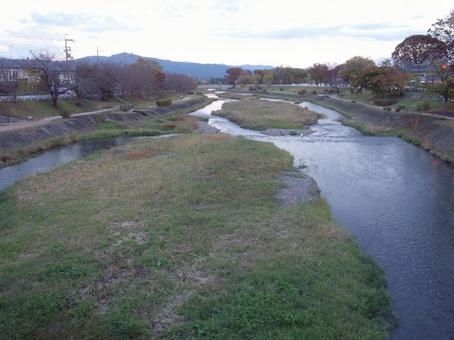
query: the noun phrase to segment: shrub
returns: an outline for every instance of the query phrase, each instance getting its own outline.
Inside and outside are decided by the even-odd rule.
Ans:
[[[386,98],[380,98],[373,100],[373,102],[375,105],[382,106],[389,106],[397,103],[398,101],[396,99]]]
[[[172,104],[172,100],[170,99],[161,99],[156,101],[156,105],[160,107],[169,106]]]
[[[67,111],[63,111],[61,114],[62,117],[66,119],[70,118],[71,116],[71,114]]]
[[[316,89],[315,91],[314,89],[311,93],[312,95],[316,95],[317,93]]]
[[[352,103],[356,103],[356,101],[355,100],[351,100]]]
[[[280,88],[279,91],[283,91],[284,89],[285,88]]]
[[[425,111],[429,110],[431,106],[429,102],[421,102],[423,103],[418,103],[416,107],[416,110],[419,111]]]
[[[386,111],[391,111],[391,108],[389,107],[383,107],[383,110]]]
[[[305,89],[302,89],[298,91],[298,94],[301,95],[305,95],[306,91]]]
[[[120,111],[122,112],[126,112],[132,109],[133,107],[134,106],[127,104],[129,105],[124,105],[120,106]]]

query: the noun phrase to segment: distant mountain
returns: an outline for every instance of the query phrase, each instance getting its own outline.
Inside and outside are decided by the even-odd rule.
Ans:
[[[180,62],[148,57],[142,57],[145,59],[157,62],[162,66],[164,72],[171,73],[178,73],[188,75],[194,78],[199,79],[220,78],[224,76],[227,69],[232,66],[221,64],[208,64],[189,62]],[[98,57],[94,56],[89,56],[82,58],[76,60],[82,62],[94,63],[98,60],[101,62],[107,62],[123,64],[130,64],[135,62],[141,56],[129,53],[121,53],[119,54],[115,54],[109,57],[103,56]],[[238,67],[252,71],[256,69],[272,69],[272,66],[260,65],[239,65]]]

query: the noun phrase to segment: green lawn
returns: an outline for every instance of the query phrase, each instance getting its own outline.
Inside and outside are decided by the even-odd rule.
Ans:
[[[376,265],[362,255],[350,237],[332,222],[327,204],[321,200],[290,208],[282,208],[274,196],[282,185],[277,176],[292,166],[291,156],[271,145],[222,135],[193,135],[168,138],[140,140],[99,153],[20,182],[0,195],[0,334],[5,338],[136,338],[147,337],[186,338],[234,338],[383,339],[387,336],[381,314],[388,308],[384,277]]]
[[[245,128],[249,128],[259,130],[263,130],[269,128],[294,129],[300,129],[308,125],[313,124],[317,121],[317,114],[293,104],[280,102],[273,102],[252,98],[249,98],[237,101],[225,103],[221,111],[214,114],[225,117],[230,120]]]

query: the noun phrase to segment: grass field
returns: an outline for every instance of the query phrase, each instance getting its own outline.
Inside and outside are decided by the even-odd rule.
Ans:
[[[83,99],[80,106],[76,105],[76,101],[71,99],[58,100],[58,107],[53,107],[50,101],[17,101],[16,103],[4,102],[0,102],[0,115],[8,115],[10,116],[24,119],[30,116],[34,119],[40,119],[51,116],[60,115],[67,113],[71,114],[98,110],[100,109],[112,107],[120,105],[120,103],[116,101],[110,101],[108,102],[89,99]]]
[[[426,98],[422,93],[419,98],[414,98],[407,95],[399,98],[394,98],[397,102],[389,107],[394,111],[397,109],[400,111],[417,112],[454,112],[454,107],[451,102],[448,106],[442,101],[427,97]],[[311,95],[314,91],[318,94],[323,94],[330,87],[304,86],[275,85],[265,87],[268,93],[283,96],[286,94],[297,95],[299,91],[304,90],[306,95]],[[355,101],[359,103],[373,104],[374,96],[369,90],[364,90],[360,93],[351,93],[350,89],[346,88],[341,88],[338,94],[334,93],[334,95],[338,95],[339,97]],[[235,88],[235,91],[242,92],[248,92],[249,86],[243,86]],[[252,90],[250,93],[254,93]]]
[[[263,130],[269,128],[294,129],[300,129],[308,125],[316,123],[317,115],[310,111],[289,103],[273,102],[251,98],[247,98],[238,101],[225,103],[220,112],[216,112],[215,114],[226,118],[236,123],[242,127],[259,130]]]
[[[197,126],[197,118],[187,115],[186,113],[194,111],[208,104],[211,100],[207,99],[203,103],[165,115],[158,117],[148,117],[138,121],[122,122],[106,121],[97,125],[96,130],[79,134],[70,134],[36,142],[26,146],[13,149],[4,149],[0,148],[0,167],[15,163],[23,160],[33,154],[44,151],[51,148],[71,144],[83,140],[111,138],[121,136],[129,136],[133,137],[142,136],[156,136],[164,134],[175,133],[179,134],[192,132]]]
[[[178,338],[237,338],[384,339],[387,333],[380,315],[388,306],[383,275],[371,261],[363,256],[350,238],[332,222],[327,204],[320,200],[301,206],[282,209],[274,195],[281,186],[278,175],[292,166],[291,156],[271,145],[220,135],[192,135],[169,138],[138,140],[63,166],[53,171],[24,180],[0,195],[0,332],[4,338],[128,338],[155,337]]]

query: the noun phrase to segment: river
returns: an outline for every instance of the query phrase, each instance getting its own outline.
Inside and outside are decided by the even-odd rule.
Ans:
[[[400,323],[389,335],[394,339],[454,339],[454,168],[432,156],[423,150],[394,137],[381,137],[365,136],[356,130],[340,124],[341,114],[311,103],[299,104],[325,116],[311,127],[313,133],[303,137],[287,136],[271,137],[256,131],[243,129],[226,119],[210,115],[214,111],[220,109],[225,100],[218,100],[191,114],[209,118],[209,124],[228,134],[265,142],[270,142],[292,154],[296,166],[306,166],[303,171],[315,179],[324,197],[330,205],[336,221],[351,233],[364,251],[373,257],[385,272],[394,310]],[[22,163],[0,169],[0,191],[21,179],[83,157],[93,151],[125,143],[127,139],[121,138],[105,141],[80,143],[47,151]]]
[[[96,151],[127,143],[128,139],[123,137],[109,139],[86,141],[66,146],[54,148],[39,154],[23,162],[11,165],[0,169],[0,191],[1,191],[18,181],[24,178],[35,175],[39,173],[46,172],[56,167],[81,158]]]
[[[312,128],[313,133],[305,137],[285,136],[273,137],[242,128],[226,119],[209,115],[212,111],[219,108],[224,100],[219,100],[193,115],[209,117],[209,124],[228,134],[271,143],[293,155],[295,166],[305,165],[303,171],[315,179],[323,196],[329,203],[337,223],[352,233],[359,246],[376,261],[385,272],[394,310],[399,322],[397,327],[389,333],[392,339],[454,339],[454,168],[421,149],[394,137],[383,137],[365,136],[355,129],[339,124],[342,114],[308,102],[299,104],[325,116]]]

